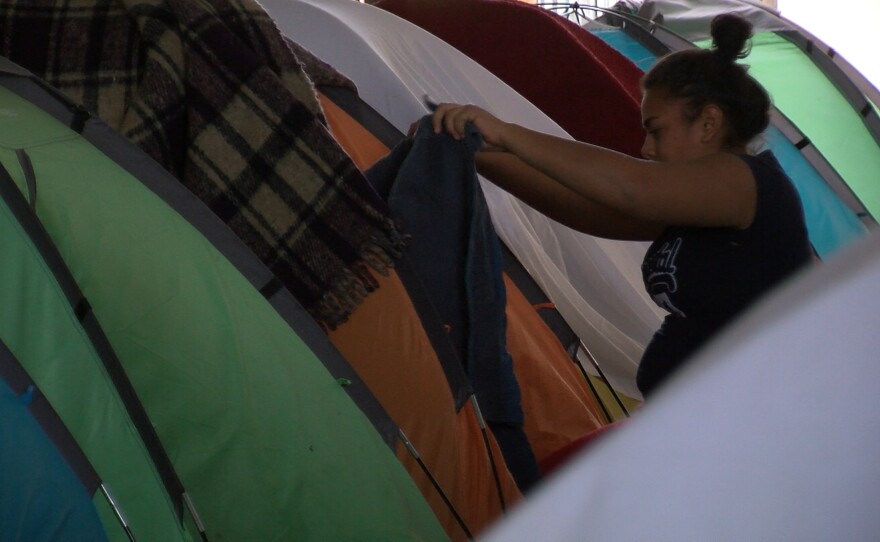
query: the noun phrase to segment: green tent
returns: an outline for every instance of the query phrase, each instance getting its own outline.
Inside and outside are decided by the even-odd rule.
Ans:
[[[92,453],[111,455],[116,462],[141,462],[125,471],[139,493],[130,500],[120,486],[114,492],[137,540],[172,540],[190,537],[178,502],[193,504],[209,540],[433,540],[447,537],[389,446],[397,430],[315,323],[229,230],[171,176],[125,140],[10,63],[4,63],[0,80],[0,122],[4,123],[0,162],[7,173],[5,203],[31,209],[29,222],[39,223],[67,270],[69,285],[43,271],[43,282],[21,267],[28,254],[32,266],[57,272],[38,249],[21,216],[7,213],[3,233],[21,239],[21,257],[3,258],[2,273],[12,273],[5,283],[2,339],[20,360],[67,424],[97,438]],[[125,420],[113,421],[131,442],[129,451],[98,426],[113,408],[132,417],[131,404],[140,404],[178,479],[186,494],[160,490],[158,469],[138,445],[137,437],[149,428],[121,429]],[[102,346],[76,322],[93,320],[131,387],[132,398],[92,352]],[[78,360],[82,368],[68,372],[52,368],[62,354]],[[100,476],[110,478],[80,441]],[[93,417],[76,405],[95,402]],[[22,315],[37,310],[33,321]],[[70,295],[71,284],[83,295]]]
[[[23,149],[39,143],[57,124],[4,88],[0,92],[3,110],[4,136],[0,154],[0,183],[2,227],[0,233],[5,254],[0,270],[0,297],[3,301],[0,317],[0,336],[25,373],[42,393],[74,438],[101,480],[106,494],[93,490],[96,506],[112,539],[126,539],[113,537],[113,527],[120,527],[111,498],[125,505],[123,517],[136,527],[139,538],[174,540],[191,539],[181,526],[171,495],[165,489],[159,469],[150,456],[147,446],[111,377],[103,359],[114,361],[93,318],[86,318],[83,298],[45,231],[36,219],[24,196],[14,184],[9,172],[22,172],[30,166]],[[19,468],[3,463],[8,469]]]

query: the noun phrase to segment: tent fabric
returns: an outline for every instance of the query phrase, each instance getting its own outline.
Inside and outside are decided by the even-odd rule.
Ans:
[[[389,147],[377,138],[372,132],[362,125],[332,100],[319,92],[318,96],[326,117],[330,131],[339,144],[349,155],[360,170],[365,171],[375,164],[379,159],[388,153]]]
[[[90,494],[80,475],[74,471],[77,460],[71,461],[61,449],[63,445],[54,440],[44,425],[62,425],[56,414],[43,415],[38,419],[31,406],[35,394],[41,396],[29,383],[23,389],[10,382],[12,372],[25,373],[6,346],[0,343],[0,418],[3,422],[0,426],[0,496],[0,531],[6,539],[45,542],[58,539],[104,541],[107,537]],[[83,453],[76,449],[77,456]]]
[[[335,378],[347,380],[346,392],[371,421],[383,439],[390,445],[397,439],[397,430],[347,363],[330,344],[323,329],[316,325],[312,317],[300,310],[300,306],[269,271],[240,240],[226,228],[218,226],[217,217],[190,192],[178,183],[170,182],[172,178],[160,165],[141,152],[133,151],[131,143],[99,120],[92,118],[80,108],[37,79],[28,71],[0,57],[0,81],[7,88],[20,96],[26,96],[28,100],[63,124],[75,128],[90,143],[133,176],[183,216],[220,250],[223,254],[268,300],[289,325],[295,329],[308,348],[317,354],[321,361]]]
[[[798,148],[778,129],[771,125],[763,135],[764,147],[772,150],[798,191],[803,204],[809,237],[816,252],[822,259],[827,259],[843,248],[857,241],[867,234],[868,229],[857,214],[850,209],[819,173],[805,158]]]
[[[438,38],[387,12],[366,4],[343,0],[305,1],[267,0],[263,3],[283,33],[325,60],[356,83],[362,98],[404,133],[413,122],[428,112],[421,98],[426,94],[436,101],[469,102],[484,106],[506,119],[562,137],[570,137],[561,127],[495,76]],[[660,312],[644,292],[639,268],[646,245],[611,241],[585,236],[556,224],[493,185],[482,182],[497,233],[545,291],[574,330],[589,345],[615,386],[638,398],[633,377],[641,352],[660,320]]]
[[[876,391],[880,368],[876,361],[880,340],[874,325],[880,304],[880,238],[871,236],[843,250],[837,258],[815,267],[760,303],[706,349],[633,417],[626,425],[606,434],[486,537],[486,541],[548,540],[557,541],[577,539],[682,541],[711,540],[876,540],[880,526],[875,504],[880,498],[880,401]],[[821,408],[806,408],[820,401]]]
[[[778,33],[792,38],[803,49],[827,72],[838,70],[848,81],[845,86],[854,86],[857,92],[844,88],[839,89],[852,99],[861,94],[856,109],[861,110],[866,101],[876,110],[880,104],[880,90],[835,50],[823,43],[815,36],[767,5],[753,0],[648,0],[643,2],[630,0],[633,7],[627,10],[641,18],[655,20],[676,33],[693,42],[700,42],[710,38],[709,27],[712,19],[722,13],[736,12],[748,19],[752,24],[756,33]],[[878,126],[875,115],[874,126]]]
[[[271,304],[207,238],[154,192],[90,144],[19,98],[10,97],[5,110],[18,113],[4,116],[6,148],[24,149],[31,156],[38,188],[36,211],[77,281],[126,370],[207,527],[208,534],[230,539],[275,539],[294,535],[299,539],[443,540],[447,538],[419,493],[373,425],[345,394],[349,379],[336,380],[281,315],[294,308],[305,314],[292,300],[281,306],[277,293]],[[241,251],[244,247],[191,194],[177,203],[194,211],[208,228]],[[7,151],[2,160],[24,192],[26,184]],[[168,190],[183,189],[166,171],[154,168]],[[84,127],[88,133],[97,121],[91,118]],[[144,538],[170,540],[173,536],[157,535]],[[34,336],[21,329],[13,337]],[[78,423],[94,423],[89,417]]]
[[[315,316],[331,326],[340,323],[373,287],[372,272],[383,272],[398,254],[404,240],[359,172],[334,141],[322,123],[319,104],[301,66],[259,4],[250,0],[188,2],[179,0],[79,0],[72,3],[58,2],[33,9],[19,2],[4,2],[0,7],[4,39],[1,53],[41,76],[137,143],[202,199],[232,228]],[[91,37],[88,47],[83,46],[83,36]]]
[[[431,342],[427,337],[407,291],[399,276],[392,274],[379,279],[380,287],[355,311],[347,322],[330,332],[330,339],[350,362],[416,448],[422,460],[473,534],[481,532],[503,514],[503,505],[512,505],[520,500],[520,494],[493,439],[490,446],[498,470],[493,472],[492,464],[484,444],[479,422],[471,401],[457,407]],[[399,446],[398,455],[453,540],[464,540],[462,530],[449,508],[407,450]],[[496,486],[496,476],[501,486],[501,499]]]
[[[645,0],[637,9],[638,16],[660,23],[669,28],[674,28],[678,34],[689,37],[693,42],[710,38],[710,24],[712,19],[720,13],[733,13],[748,19],[756,32],[784,30],[791,27],[766,6],[751,3],[747,0],[724,4],[714,0]]]
[[[508,322],[507,346],[513,357],[514,368],[521,385],[525,414],[524,427],[539,465],[552,454],[603,425],[603,421],[599,418],[597,405],[583,378],[554,334],[541,320],[536,311],[513,281],[505,274],[505,284],[508,301],[506,311]],[[576,388],[566,393],[567,388]]]
[[[362,123],[366,129],[389,149],[395,145],[406,136],[389,121],[381,115],[358,95],[356,90],[352,92],[344,88],[320,85],[320,94],[326,94],[340,107],[346,111],[349,115],[358,119],[358,123]],[[379,155],[383,157],[387,150]]]
[[[542,8],[513,0],[380,0],[376,5],[413,23],[439,37],[476,61],[515,89],[544,112],[576,139],[614,149],[635,156],[640,156],[642,130],[639,106],[641,98],[638,82],[641,73],[630,61],[578,26]]]
[[[574,359],[576,350],[579,346],[579,339],[568,324],[556,309],[555,305],[550,301],[537,283],[528,273],[506,246],[502,246],[505,264],[505,274],[511,282],[531,305],[533,310],[552,333],[563,348],[569,358]]]
[[[68,465],[87,494],[93,495],[101,485],[100,477],[86,457],[74,438],[52,406],[5,344],[0,341],[0,356],[3,360],[0,370],[0,377],[9,388],[10,392],[16,394],[45,434],[51,441],[54,447]]]
[[[178,522],[178,516],[154,463],[116,389],[109,381],[99,355],[82,326],[60,283],[35,244],[33,227],[25,229],[8,203],[13,196],[22,201],[18,208],[28,208],[16,186],[2,178],[2,234],[5,257],[0,266],[3,306],[0,316],[0,337],[60,417],[99,476],[122,505],[135,533],[145,537],[167,540],[187,540]],[[38,146],[44,139],[39,135],[38,120],[29,116],[21,100],[0,88],[0,99],[8,114],[4,119],[5,127],[0,155],[0,163],[11,172],[20,172],[17,156],[11,150],[26,142]],[[104,526],[116,525],[112,510],[101,507]]]
[[[796,125],[831,164],[874,217],[880,216],[880,189],[877,182],[877,173],[880,169],[880,141],[868,132],[860,112],[855,110],[827,76],[822,73],[809,56],[805,54],[793,43],[780,34],[766,33],[752,37],[752,54],[747,58],[752,72],[771,93],[775,105]],[[798,85],[791,85],[790,81],[798,81]]]

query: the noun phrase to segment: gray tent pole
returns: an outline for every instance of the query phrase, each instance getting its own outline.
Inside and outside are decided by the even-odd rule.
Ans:
[[[473,535],[458,512],[453,504],[423,461],[415,447],[405,434],[402,429],[398,428],[398,435],[410,454],[416,461],[444,502],[452,513],[456,521],[461,527],[469,541],[474,540]]]
[[[127,536],[131,542],[137,542],[120,508],[110,493],[106,486],[102,483],[99,487],[107,502],[109,503]]]
[[[580,347],[584,352],[586,356],[598,373],[600,377],[609,389],[616,402],[623,412],[626,417],[631,416],[617,393],[601,369],[597,361],[583,341],[584,340],[580,340]]]
[[[470,400],[473,406],[480,428],[483,439],[489,458],[502,511],[505,515],[507,510],[496,462],[491,447],[488,435],[488,429],[475,395],[471,395]]]
[[[583,20],[588,21],[594,19],[587,14],[588,11],[597,12],[596,6],[590,4],[577,2],[567,2],[539,1],[537,6],[547,9],[567,19],[574,14],[576,24],[581,25]]]
[[[588,373],[581,363],[577,359],[577,351],[575,354],[573,361],[575,365],[579,370],[589,388],[596,400],[607,422],[610,423],[614,421],[604,402],[600,396]]]
[[[204,524],[188,493],[185,490],[182,494],[183,500],[186,507],[192,516],[197,528],[199,531],[201,539],[205,542],[209,541],[208,540]]]

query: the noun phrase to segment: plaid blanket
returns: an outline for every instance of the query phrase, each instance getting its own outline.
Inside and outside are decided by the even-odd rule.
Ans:
[[[327,130],[312,84],[296,54],[306,52],[287,43],[265,11],[254,0],[0,0],[0,53],[44,79],[128,137],[171,172],[226,222],[319,321],[331,327],[341,323],[376,285],[372,271],[387,272],[406,241],[392,221],[385,206]],[[334,75],[315,58],[306,63],[332,82]]]

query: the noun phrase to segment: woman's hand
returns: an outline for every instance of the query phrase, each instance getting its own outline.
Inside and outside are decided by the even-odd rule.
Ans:
[[[479,107],[472,105],[464,105],[444,103],[438,106],[433,114],[432,123],[435,134],[445,131],[458,140],[465,136],[465,127],[468,122],[472,123],[482,136],[484,143],[484,150],[505,150],[505,146],[501,140],[507,124]]]

